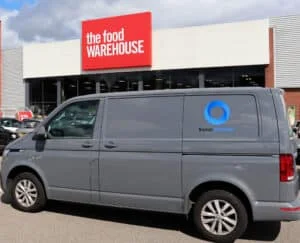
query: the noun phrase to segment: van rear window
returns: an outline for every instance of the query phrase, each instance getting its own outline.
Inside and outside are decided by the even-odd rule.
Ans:
[[[290,137],[294,137],[295,135],[292,128],[292,124],[290,122],[289,114],[287,113],[287,109],[286,104],[283,93],[281,93],[280,97],[281,103],[283,107],[284,114],[287,120],[289,129],[289,135]]]

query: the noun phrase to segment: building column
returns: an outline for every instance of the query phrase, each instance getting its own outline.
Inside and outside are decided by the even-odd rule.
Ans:
[[[25,81],[25,106],[29,108],[30,108],[30,82],[26,80]]]
[[[143,80],[139,80],[138,83],[138,91],[143,91]]]
[[[143,79],[141,74],[139,74],[139,76],[138,81],[139,79],[138,84],[138,91],[143,91],[144,90],[143,86],[144,87]]]
[[[205,74],[200,72],[198,75],[199,88],[205,88]]]
[[[95,82],[96,88],[96,93],[101,93],[101,82],[100,84],[101,79],[101,75],[97,75],[99,76],[95,76],[95,78],[96,84]]]
[[[96,80],[96,93],[101,93],[100,84],[100,80]]]
[[[271,88],[275,87],[275,80],[274,57],[274,33],[273,28],[270,28],[269,31],[269,52],[270,58],[269,63],[270,64],[265,67],[265,87]]]
[[[62,102],[62,84],[61,80],[57,80],[56,87],[57,85],[57,106],[59,106]]]

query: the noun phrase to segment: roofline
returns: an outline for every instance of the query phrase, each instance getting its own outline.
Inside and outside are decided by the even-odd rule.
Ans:
[[[74,101],[83,99],[87,99],[113,97],[131,97],[147,95],[166,95],[170,94],[173,95],[196,94],[203,94],[226,93],[240,93],[238,92],[250,93],[255,91],[259,91],[269,89],[279,89],[275,88],[255,87],[233,87],[235,88],[225,87],[226,88],[220,87],[222,88],[202,88],[180,89],[170,89],[160,90],[138,91],[120,92],[100,93],[87,95],[77,96],[69,99],[68,101]]]

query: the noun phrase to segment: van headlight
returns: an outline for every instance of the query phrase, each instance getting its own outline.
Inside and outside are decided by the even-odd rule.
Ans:
[[[17,137],[17,135],[15,134],[11,134],[11,138],[14,139],[18,138]]]
[[[4,160],[5,156],[6,158],[9,152],[9,149],[5,149],[3,152],[2,157]]]

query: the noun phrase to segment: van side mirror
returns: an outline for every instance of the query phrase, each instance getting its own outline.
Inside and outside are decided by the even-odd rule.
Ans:
[[[47,136],[46,130],[44,126],[41,126],[35,134],[34,134],[32,139],[35,140],[46,140]]]

